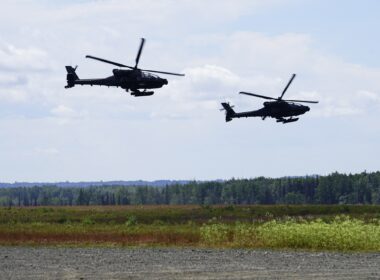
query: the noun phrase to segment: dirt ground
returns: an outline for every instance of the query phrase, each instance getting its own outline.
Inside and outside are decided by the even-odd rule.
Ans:
[[[171,248],[159,249],[145,249],[80,248],[0,247],[0,279],[146,279],[380,279],[380,253],[373,254],[304,252],[284,251],[248,250],[176,249]]]

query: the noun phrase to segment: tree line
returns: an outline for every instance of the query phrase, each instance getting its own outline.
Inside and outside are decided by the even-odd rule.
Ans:
[[[106,186],[72,187],[44,186],[0,188],[0,206],[51,206],[78,205],[123,205],[192,204],[204,205],[221,204],[380,204],[380,172],[353,174],[341,174],[336,172],[326,176],[315,176],[272,178],[259,177],[252,179],[231,179],[226,181],[192,182],[181,184],[167,185],[163,187],[141,186],[126,186],[118,185]]]

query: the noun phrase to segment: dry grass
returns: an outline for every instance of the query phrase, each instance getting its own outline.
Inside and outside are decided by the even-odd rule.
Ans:
[[[115,233],[100,233],[62,234],[40,233],[18,233],[14,234],[4,233],[0,233],[0,245],[70,245],[74,246],[89,245],[104,245],[111,244],[117,246],[157,245],[168,246],[194,246],[199,243],[199,236],[192,236],[175,233],[165,234],[136,234],[122,235]]]
[[[22,224],[4,225],[0,226],[0,245],[81,245],[112,244],[120,246],[147,245],[163,245],[188,246],[197,244],[200,238],[198,228],[191,226],[147,226],[141,225],[129,227],[124,225],[94,225],[72,224],[67,225],[38,223],[39,224]]]

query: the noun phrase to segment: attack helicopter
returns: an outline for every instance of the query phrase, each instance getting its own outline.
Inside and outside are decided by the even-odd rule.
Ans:
[[[245,112],[234,112],[233,107],[228,103],[220,103],[224,107],[220,110],[226,110],[226,122],[230,122],[233,118],[252,117],[261,117],[263,121],[268,117],[275,118],[277,122],[285,123],[296,122],[300,118],[294,118],[309,111],[310,109],[309,107],[298,103],[318,103],[318,101],[294,100],[288,100],[282,99],[285,93],[296,76],[294,73],[291,78],[280,96],[281,97],[276,98],[260,95],[248,92],[238,92],[242,94],[274,101],[268,101],[263,103],[263,108],[257,110]]]
[[[130,66],[108,60],[93,56],[87,54],[86,58],[92,59],[117,66],[121,68],[129,68],[127,69],[113,69],[113,75],[105,78],[95,79],[80,79],[76,73],[77,65],[75,68],[71,66],[66,66],[67,76],[67,84],[64,88],[71,88],[77,85],[92,85],[114,87],[120,87],[124,89],[128,92],[130,90],[132,95],[136,97],[153,95],[155,91],[147,91],[147,89],[153,89],[160,88],[168,84],[168,80],[150,73],[155,73],[179,76],[184,76],[184,74],[152,70],[140,69],[138,66],[141,54],[144,46],[145,40],[146,39],[142,38],[135,61],[135,66]]]

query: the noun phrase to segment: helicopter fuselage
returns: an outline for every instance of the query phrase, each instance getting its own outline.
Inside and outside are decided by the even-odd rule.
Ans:
[[[235,113],[234,117],[238,118],[245,117],[260,117],[264,118],[269,117],[279,119],[287,117],[291,117],[301,115],[305,113],[311,109],[307,106],[295,103],[291,103],[282,101],[270,101],[268,102],[264,102],[264,107],[260,109],[252,111],[245,112]]]

